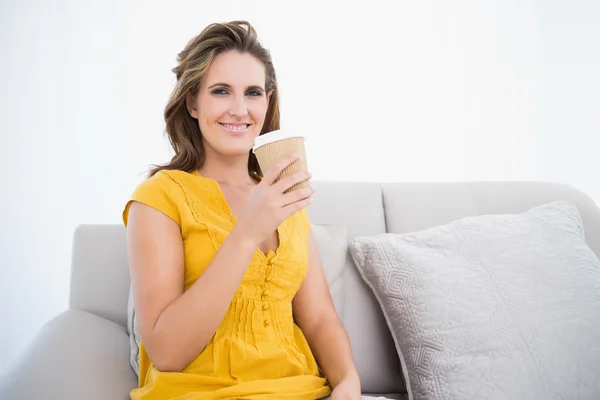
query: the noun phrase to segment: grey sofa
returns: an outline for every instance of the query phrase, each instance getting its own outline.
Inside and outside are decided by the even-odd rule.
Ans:
[[[69,309],[46,324],[31,344],[0,379],[0,399],[20,400],[31,399],[91,400],[126,399],[138,380],[129,363],[130,343],[126,328],[129,281],[125,242],[125,229],[119,225],[81,225],[75,232],[73,245],[72,274]],[[531,207],[555,200],[567,198],[573,200],[579,209],[585,226],[586,240],[596,254],[600,254],[600,211],[590,198],[572,187],[553,183],[529,182],[401,183],[314,182],[318,195],[308,211],[314,224],[346,225],[349,238],[386,232],[410,232],[450,222],[462,217],[488,214],[521,212]],[[343,274],[343,310],[338,310],[349,334],[364,393],[374,396],[402,399],[406,397],[400,362],[389,330],[377,301],[358,273],[349,254]]]

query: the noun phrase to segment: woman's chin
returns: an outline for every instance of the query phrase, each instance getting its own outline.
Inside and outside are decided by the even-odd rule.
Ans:
[[[235,157],[248,156],[249,152],[252,148],[252,146],[237,146],[235,147],[230,147],[222,148],[218,151],[224,156],[229,157]]]
[[[228,138],[220,137],[213,141],[207,140],[205,143],[207,146],[223,156],[228,157],[248,156],[249,153],[254,145],[254,137],[249,134],[245,140],[228,140]]]

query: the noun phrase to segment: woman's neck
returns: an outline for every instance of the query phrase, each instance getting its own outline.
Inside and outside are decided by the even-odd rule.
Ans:
[[[207,157],[203,165],[199,171],[202,176],[216,180],[220,184],[224,184],[234,186],[244,186],[248,184],[254,184],[255,182],[249,173],[248,168],[248,161],[247,157],[242,157],[235,159],[232,158],[220,160],[215,157]]]

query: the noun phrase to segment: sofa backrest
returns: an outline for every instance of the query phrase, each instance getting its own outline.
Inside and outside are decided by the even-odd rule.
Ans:
[[[129,293],[130,280],[127,257],[126,242],[126,230],[123,225],[113,224],[105,225],[79,225],[74,233],[72,256],[69,308],[85,310],[125,326],[127,322],[127,304]]]
[[[565,184],[546,182],[469,182],[465,183],[424,183],[382,184],[382,193],[386,219],[386,228],[388,232],[403,233],[420,230],[447,223],[463,217],[490,214],[521,213],[535,206],[563,199],[572,200],[580,212],[585,229],[586,241],[596,254],[600,256],[600,210],[590,197],[578,190]]]
[[[581,213],[585,228],[586,239],[591,248],[600,256],[600,211],[588,196],[569,186],[553,183],[521,182],[421,183],[385,183],[327,182],[313,182],[317,190],[314,201],[308,211],[313,224],[346,225],[349,240],[356,237],[388,232],[403,233],[428,228],[467,216],[486,214],[522,212],[534,206],[565,198],[573,200]],[[126,252],[125,229],[122,225],[81,225],[74,233],[70,307],[89,311],[125,326],[127,319],[126,313],[130,282]],[[348,252],[343,278],[344,300],[341,318],[348,332],[364,392],[376,393],[404,391],[401,368],[389,330],[377,301],[360,277]]]

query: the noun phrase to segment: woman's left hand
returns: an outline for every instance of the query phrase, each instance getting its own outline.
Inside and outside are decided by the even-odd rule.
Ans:
[[[330,399],[333,400],[362,400],[361,390],[359,378],[346,378],[341,381],[333,390]]]

